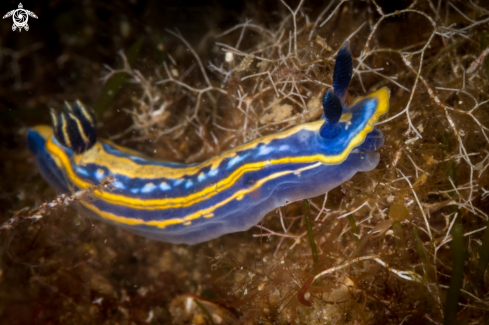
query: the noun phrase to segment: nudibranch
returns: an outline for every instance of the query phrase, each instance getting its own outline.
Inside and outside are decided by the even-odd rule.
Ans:
[[[79,211],[124,228],[139,235],[164,242],[194,244],[209,240],[225,234],[246,230],[255,225],[269,212],[290,202],[323,194],[350,179],[358,172],[372,170],[379,163],[379,153],[374,151],[384,143],[383,133],[374,126],[378,120],[388,109],[390,92],[386,87],[354,101],[350,108],[345,106],[345,94],[352,78],[352,58],[348,42],[338,52],[333,74],[333,88],[324,93],[323,102],[324,115],[320,120],[295,126],[285,131],[262,137],[223,152],[201,163],[189,165],[150,159],[136,152],[96,137],[95,119],[93,113],[80,102],[66,103],[63,111],[51,111],[52,127],[42,125],[30,128],[27,135],[28,146],[34,155],[41,174],[59,192],[69,193],[94,187],[107,177],[112,176],[114,180],[109,187],[97,187],[90,198],[79,202]]]

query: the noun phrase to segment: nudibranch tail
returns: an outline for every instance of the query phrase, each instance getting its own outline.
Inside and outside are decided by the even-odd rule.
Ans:
[[[46,141],[53,137],[53,128],[43,125],[39,125],[28,129],[27,134],[27,143],[30,151],[34,154],[38,168],[42,175],[55,190],[62,193],[70,192],[66,178],[64,169],[59,167],[58,163],[55,158],[46,150]]]

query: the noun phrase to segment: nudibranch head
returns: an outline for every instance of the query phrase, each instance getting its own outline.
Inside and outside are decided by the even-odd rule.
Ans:
[[[353,102],[352,106],[346,108],[345,101],[345,96],[351,80],[353,72],[352,56],[350,50],[350,44],[347,40],[338,53],[334,67],[333,78],[333,88],[326,91],[323,97],[324,122],[319,129],[319,136],[325,143],[328,148],[334,148],[338,152],[342,152],[345,157],[355,148],[361,151],[373,151],[383,144],[383,140],[382,133],[374,127],[380,117],[387,112],[390,92],[387,88],[383,88],[365,97],[359,98]]]

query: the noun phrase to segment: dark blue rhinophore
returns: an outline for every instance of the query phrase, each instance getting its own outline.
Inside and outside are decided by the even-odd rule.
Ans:
[[[322,138],[330,139],[335,137],[340,133],[339,121],[341,117],[343,109],[342,105],[338,97],[334,93],[332,89],[330,89],[323,95],[323,106],[325,119],[325,123],[321,126],[320,130],[320,134]]]
[[[345,95],[350,83],[352,76],[353,69],[352,56],[350,50],[350,42],[346,41],[342,48],[338,52],[335,64],[333,75],[333,84],[334,92],[341,102],[342,106],[345,106]]]
[[[326,139],[331,139],[337,136],[340,132],[339,121],[345,107],[345,97],[346,91],[351,81],[353,68],[351,53],[349,47],[350,43],[347,40],[339,51],[336,60],[333,75],[333,89],[329,89],[323,96],[323,106],[325,122],[320,129],[320,136]]]

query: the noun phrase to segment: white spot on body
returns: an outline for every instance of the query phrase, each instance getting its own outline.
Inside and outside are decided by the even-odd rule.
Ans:
[[[126,186],[121,182],[116,180],[117,181],[112,182],[112,184],[115,188],[124,190],[125,188],[126,190]]]
[[[161,182],[159,186],[159,187],[162,191],[166,191],[171,189],[171,186],[169,185],[165,182]]]
[[[178,179],[174,181],[174,186],[177,186],[181,184],[181,182],[182,184],[184,180],[182,179]]]
[[[141,189],[141,193],[149,193],[153,191],[153,190],[157,188],[157,186],[152,183],[148,183]]]
[[[138,188],[134,188],[129,191],[132,192],[134,194],[135,194],[139,193],[140,189]]]
[[[104,170],[100,169],[98,169],[95,173],[95,177],[97,180],[101,180],[103,179],[105,175]]]
[[[187,182],[185,184],[185,188],[187,189],[193,186],[193,182],[191,180],[187,180]]]
[[[212,177],[217,175],[218,173],[218,169],[216,168],[212,169],[211,169],[208,174],[208,175]]]
[[[88,170],[87,172],[85,169],[84,169],[80,167],[77,167],[76,169],[77,173],[78,173],[85,176],[89,176]]]
[[[257,155],[259,156],[264,155],[266,155],[273,151],[273,148],[264,146],[261,146],[259,150]]]
[[[206,177],[204,173],[200,173],[198,176],[198,178],[197,178],[199,182],[201,182],[206,179]]]
[[[289,149],[290,148],[289,145],[282,145],[277,149],[280,151],[284,151]]]
[[[227,165],[227,168],[230,168],[242,161],[246,158],[246,155],[242,155],[244,156],[236,156],[230,159]]]

